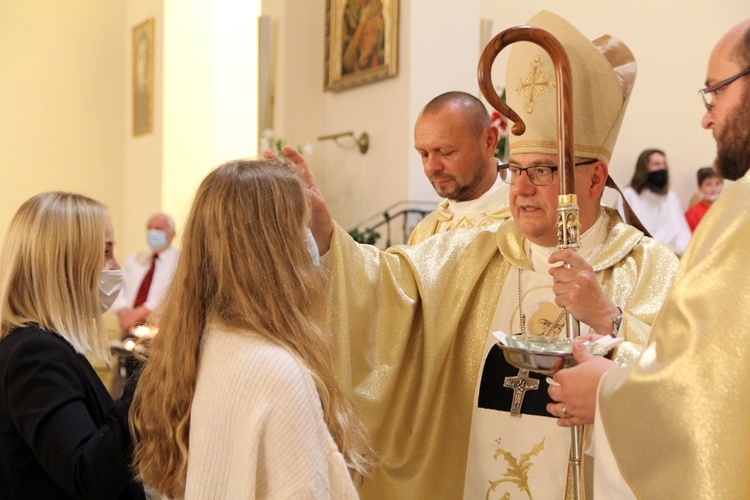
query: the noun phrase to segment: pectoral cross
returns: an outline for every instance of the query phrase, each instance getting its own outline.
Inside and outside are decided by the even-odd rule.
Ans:
[[[505,377],[503,385],[506,387],[513,389],[513,396],[510,415],[513,417],[521,417],[521,408],[525,394],[528,390],[537,390],[539,387],[539,380],[528,377],[530,371],[521,369],[516,377]]]

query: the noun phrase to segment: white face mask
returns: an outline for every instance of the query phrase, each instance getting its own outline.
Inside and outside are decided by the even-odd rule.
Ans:
[[[313,264],[316,268],[320,266],[320,259],[319,250],[315,240],[309,228],[307,230],[306,237],[307,249],[312,259]]]
[[[148,245],[152,251],[157,251],[165,248],[168,244],[167,232],[155,229],[147,230],[147,241]]]
[[[102,311],[103,313],[109,310],[117,297],[121,289],[124,272],[121,270],[102,270],[99,282],[99,294]]]
[[[712,202],[716,201],[721,193],[719,192],[720,193],[703,194],[703,198],[707,200]]]

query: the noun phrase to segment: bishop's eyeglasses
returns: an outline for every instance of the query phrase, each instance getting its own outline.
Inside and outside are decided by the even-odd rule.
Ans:
[[[524,168],[505,163],[498,163],[498,170],[503,181],[508,184],[515,184],[525,171],[531,183],[537,186],[543,186],[552,184],[554,180],[554,173],[560,168],[557,166],[533,166]],[[575,164],[575,166],[582,166],[592,164],[598,161],[598,159],[589,159]]]
[[[747,69],[714,85],[702,89],[698,91],[701,96],[707,111],[711,111],[714,105],[713,102],[714,95],[719,90],[745,75],[750,74],[750,68]]]

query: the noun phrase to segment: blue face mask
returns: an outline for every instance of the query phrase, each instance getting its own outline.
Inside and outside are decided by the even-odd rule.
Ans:
[[[307,249],[311,257],[314,266],[319,268],[320,264],[320,259],[319,250],[315,240],[310,230],[311,229],[307,229],[306,237]]]
[[[168,244],[168,240],[166,231],[151,229],[147,231],[147,243],[152,251],[158,251],[164,249]]]

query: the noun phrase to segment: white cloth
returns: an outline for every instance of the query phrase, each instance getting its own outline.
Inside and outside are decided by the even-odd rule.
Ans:
[[[497,341],[491,333],[485,343],[482,367],[476,389],[463,498],[470,499],[490,497],[499,499],[505,493],[514,498],[524,484],[534,499],[560,499],[564,497],[570,442],[570,430],[557,426],[557,419],[543,410],[541,414],[523,413],[517,418],[493,405],[491,392],[484,374],[486,366],[497,363],[490,360]],[[557,248],[547,248],[532,244],[526,240],[526,252],[533,269],[521,272],[521,293],[527,333],[541,335],[554,324],[563,309],[556,307],[548,258]],[[518,269],[514,266],[503,286],[490,331],[500,330],[510,334],[521,332],[519,317]],[[589,260],[607,238],[607,226],[600,216],[594,226],[581,236],[581,255]],[[552,330],[552,336],[564,336],[565,317]],[[581,323],[580,334],[589,333],[589,326]],[[547,391],[542,383],[534,392]],[[597,273],[597,278],[601,283],[603,271]],[[490,366],[488,371],[496,370],[498,366]],[[511,373],[515,376],[519,369],[513,369]],[[528,467],[528,473],[524,474],[524,467]]]
[[[632,187],[628,186],[623,190],[623,194],[639,219],[655,240],[673,249],[677,255],[682,255],[687,247],[692,234],[685,218],[684,213],[676,194],[671,190],[665,195],[656,194],[645,187],[639,195]],[[616,203],[616,207],[624,221],[624,212],[622,200],[618,197]]]
[[[460,202],[444,198],[439,204],[437,209],[423,218],[414,229],[409,240],[410,245],[416,244],[435,234],[463,228],[484,227],[500,223],[510,217],[509,203],[508,199],[509,193],[509,185],[503,182],[499,173],[494,184],[477,199]]]
[[[126,262],[123,267],[124,275],[122,289],[111,310],[116,313],[123,309],[132,308],[142,281],[149,269],[151,264],[152,252],[135,252]],[[154,311],[160,304],[172,279],[176,266],[179,252],[171,246],[159,253],[155,264],[153,277],[145,305],[149,311]]]
[[[192,404],[186,486],[186,498],[358,498],[343,457],[332,438],[324,421],[321,403],[311,375],[288,350],[253,332],[230,332],[209,325],[203,338],[197,382]]]
[[[485,217],[485,214],[498,211],[509,206],[508,198],[510,186],[503,182],[499,174],[490,189],[474,200],[460,201],[447,199],[448,210],[454,214],[454,219],[459,220],[463,218],[470,218],[479,221]],[[472,226],[479,224],[473,224]]]

